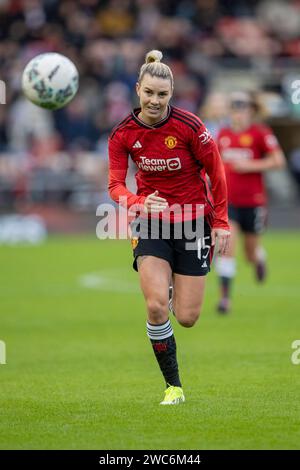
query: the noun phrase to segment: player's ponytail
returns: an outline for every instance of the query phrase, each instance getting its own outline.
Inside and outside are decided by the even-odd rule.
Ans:
[[[173,75],[171,70],[168,65],[161,62],[163,55],[161,51],[157,50],[151,50],[146,54],[145,61],[140,70],[138,81],[140,84],[145,74],[147,73],[153,77],[157,77],[170,80],[172,89],[173,91],[174,84]]]

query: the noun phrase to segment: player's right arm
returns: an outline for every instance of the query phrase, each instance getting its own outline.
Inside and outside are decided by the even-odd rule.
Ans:
[[[125,145],[119,132],[115,132],[110,136],[108,144],[109,156],[109,176],[108,189],[111,197],[114,201],[123,206],[129,208],[134,205],[144,205],[146,197],[144,196],[138,196],[128,190],[126,184],[126,179],[128,168],[128,162],[129,152]]]
[[[129,153],[122,139],[122,137],[118,132],[113,134],[109,139],[109,180],[108,187],[111,198],[116,202],[124,207],[129,208],[134,206],[138,207],[142,206],[146,212],[161,212],[168,206],[166,199],[162,198],[158,196],[158,191],[155,191],[147,196],[138,196],[127,189],[126,183],[126,179],[128,168],[128,161]]]

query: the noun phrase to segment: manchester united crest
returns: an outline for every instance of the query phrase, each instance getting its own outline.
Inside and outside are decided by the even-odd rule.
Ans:
[[[251,145],[253,142],[253,137],[249,134],[243,134],[242,136],[241,134],[239,141],[240,139],[240,145],[247,147]]]
[[[173,149],[177,144],[177,138],[173,136],[169,136],[165,138],[165,144],[169,149]]]

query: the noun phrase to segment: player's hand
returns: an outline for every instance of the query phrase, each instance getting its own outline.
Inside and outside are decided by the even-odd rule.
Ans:
[[[214,228],[216,229],[212,229],[211,236],[212,241],[212,245],[213,247],[216,243],[216,239],[218,242],[218,252],[217,254],[221,255],[225,255],[229,247],[230,233],[230,231],[219,228]]]
[[[168,203],[166,199],[163,198],[158,196],[158,191],[156,190],[155,192],[147,196],[145,200],[144,205],[146,212],[158,213],[163,211],[168,207]]]

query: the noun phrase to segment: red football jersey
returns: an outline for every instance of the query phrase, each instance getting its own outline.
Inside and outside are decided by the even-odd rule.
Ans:
[[[262,159],[267,153],[279,148],[278,142],[271,129],[266,126],[257,124],[253,124],[250,128],[241,132],[235,132],[230,128],[225,128],[220,131],[217,140],[221,156],[224,163],[226,175],[228,191],[228,203],[240,207],[255,207],[265,205],[267,201],[266,192],[262,172],[252,173],[239,173],[233,170],[232,162],[241,159]]]
[[[206,128],[198,117],[191,113],[174,107],[169,107],[167,116],[159,122],[151,126],[146,124],[137,117],[141,109],[135,110],[113,130],[109,139],[109,191],[112,198],[119,203],[120,196],[127,196],[127,207],[137,204],[143,204],[147,196],[157,190],[159,196],[165,198],[170,206],[176,204],[182,206],[189,203],[192,207],[188,216],[186,211],[183,219],[187,220],[197,217],[196,205],[203,205],[205,215],[212,212],[214,216],[214,227],[228,229],[226,180],[223,164],[216,145]],[[126,187],[125,181],[127,172],[129,155],[137,166],[136,180],[137,184],[137,196],[130,192]],[[211,194],[206,179],[206,172],[209,176],[211,181]]]

